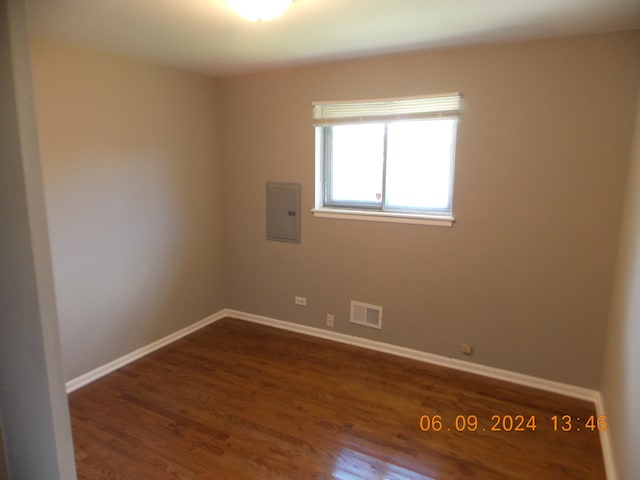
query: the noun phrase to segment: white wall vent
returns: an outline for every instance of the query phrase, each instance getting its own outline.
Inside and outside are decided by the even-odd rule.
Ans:
[[[373,305],[355,301],[351,301],[350,314],[350,322],[360,325],[381,329],[382,327],[382,306]]]

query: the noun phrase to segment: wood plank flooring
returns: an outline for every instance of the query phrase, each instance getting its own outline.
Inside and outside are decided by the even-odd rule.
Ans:
[[[598,433],[585,428],[585,420],[596,412],[589,403],[405,359],[233,319],[224,319],[70,394],[70,406],[79,480],[107,479],[156,480],[168,479],[241,480],[263,479],[418,480],[483,479],[605,479],[605,475]],[[573,415],[572,431],[553,430],[552,415]],[[536,428],[517,432],[509,423],[519,415],[536,420]],[[491,431],[496,417],[502,431]]]

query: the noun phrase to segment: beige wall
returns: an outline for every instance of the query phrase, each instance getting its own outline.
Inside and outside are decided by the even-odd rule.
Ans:
[[[314,66],[224,79],[219,82],[224,189],[225,269],[228,307],[320,328],[328,311],[336,315],[336,331],[453,357],[461,357],[460,343],[473,343],[475,352],[470,361],[588,387],[598,387],[624,187],[640,69],[640,32],[408,54]],[[431,227],[312,218],[310,211],[314,202],[314,135],[311,119],[311,101],[402,96],[460,91],[465,97],[458,135],[454,206],[457,223],[453,228]],[[301,182],[303,190],[302,245],[265,241],[265,181]],[[383,331],[348,324],[350,298],[384,306]],[[308,297],[308,307],[294,307],[294,294]]]
[[[218,152],[215,81],[205,77],[44,40],[33,41],[34,78],[46,197],[48,205],[56,291],[60,318],[65,377],[69,380],[208,316],[225,306],[222,278],[222,243],[220,162]]]
[[[609,422],[609,433],[613,441],[614,450],[619,479],[640,479],[640,459],[637,454],[638,434],[640,430],[640,353],[640,161],[640,94],[637,106],[636,127],[633,146],[623,221],[623,232],[620,245],[612,311],[608,332],[602,376],[602,393]]]
[[[313,326],[323,326],[325,313],[335,313],[337,331],[462,359],[460,343],[472,343],[475,351],[471,361],[597,389],[612,282],[637,83],[640,77],[639,32],[399,55],[291,69],[217,80],[39,39],[33,49],[36,94],[66,377],[73,378],[217,311],[224,306]],[[387,224],[313,218],[314,150],[310,111],[311,101],[412,95],[458,90],[464,93],[464,109],[459,129],[454,209],[458,224],[450,228]],[[304,215],[301,246],[265,241],[264,186],[269,180],[302,182]],[[347,324],[349,299],[384,305],[382,332]],[[293,306],[293,295],[307,296],[309,307]]]

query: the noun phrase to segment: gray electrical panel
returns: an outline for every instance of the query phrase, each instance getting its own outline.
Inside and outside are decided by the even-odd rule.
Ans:
[[[301,231],[301,217],[300,213],[301,193],[301,185],[292,183],[267,182],[266,189],[266,225],[267,239],[270,240],[294,243],[300,243]]]

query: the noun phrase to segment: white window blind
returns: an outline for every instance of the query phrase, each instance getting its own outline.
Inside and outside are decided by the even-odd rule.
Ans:
[[[344,124],[397,121],[447,117],[458,117],[460,110],[460,103],[461,93],[447,93],[433,96],[362,101],[336,102],[313,102],[313,118],[315,126],[324,126]]]

